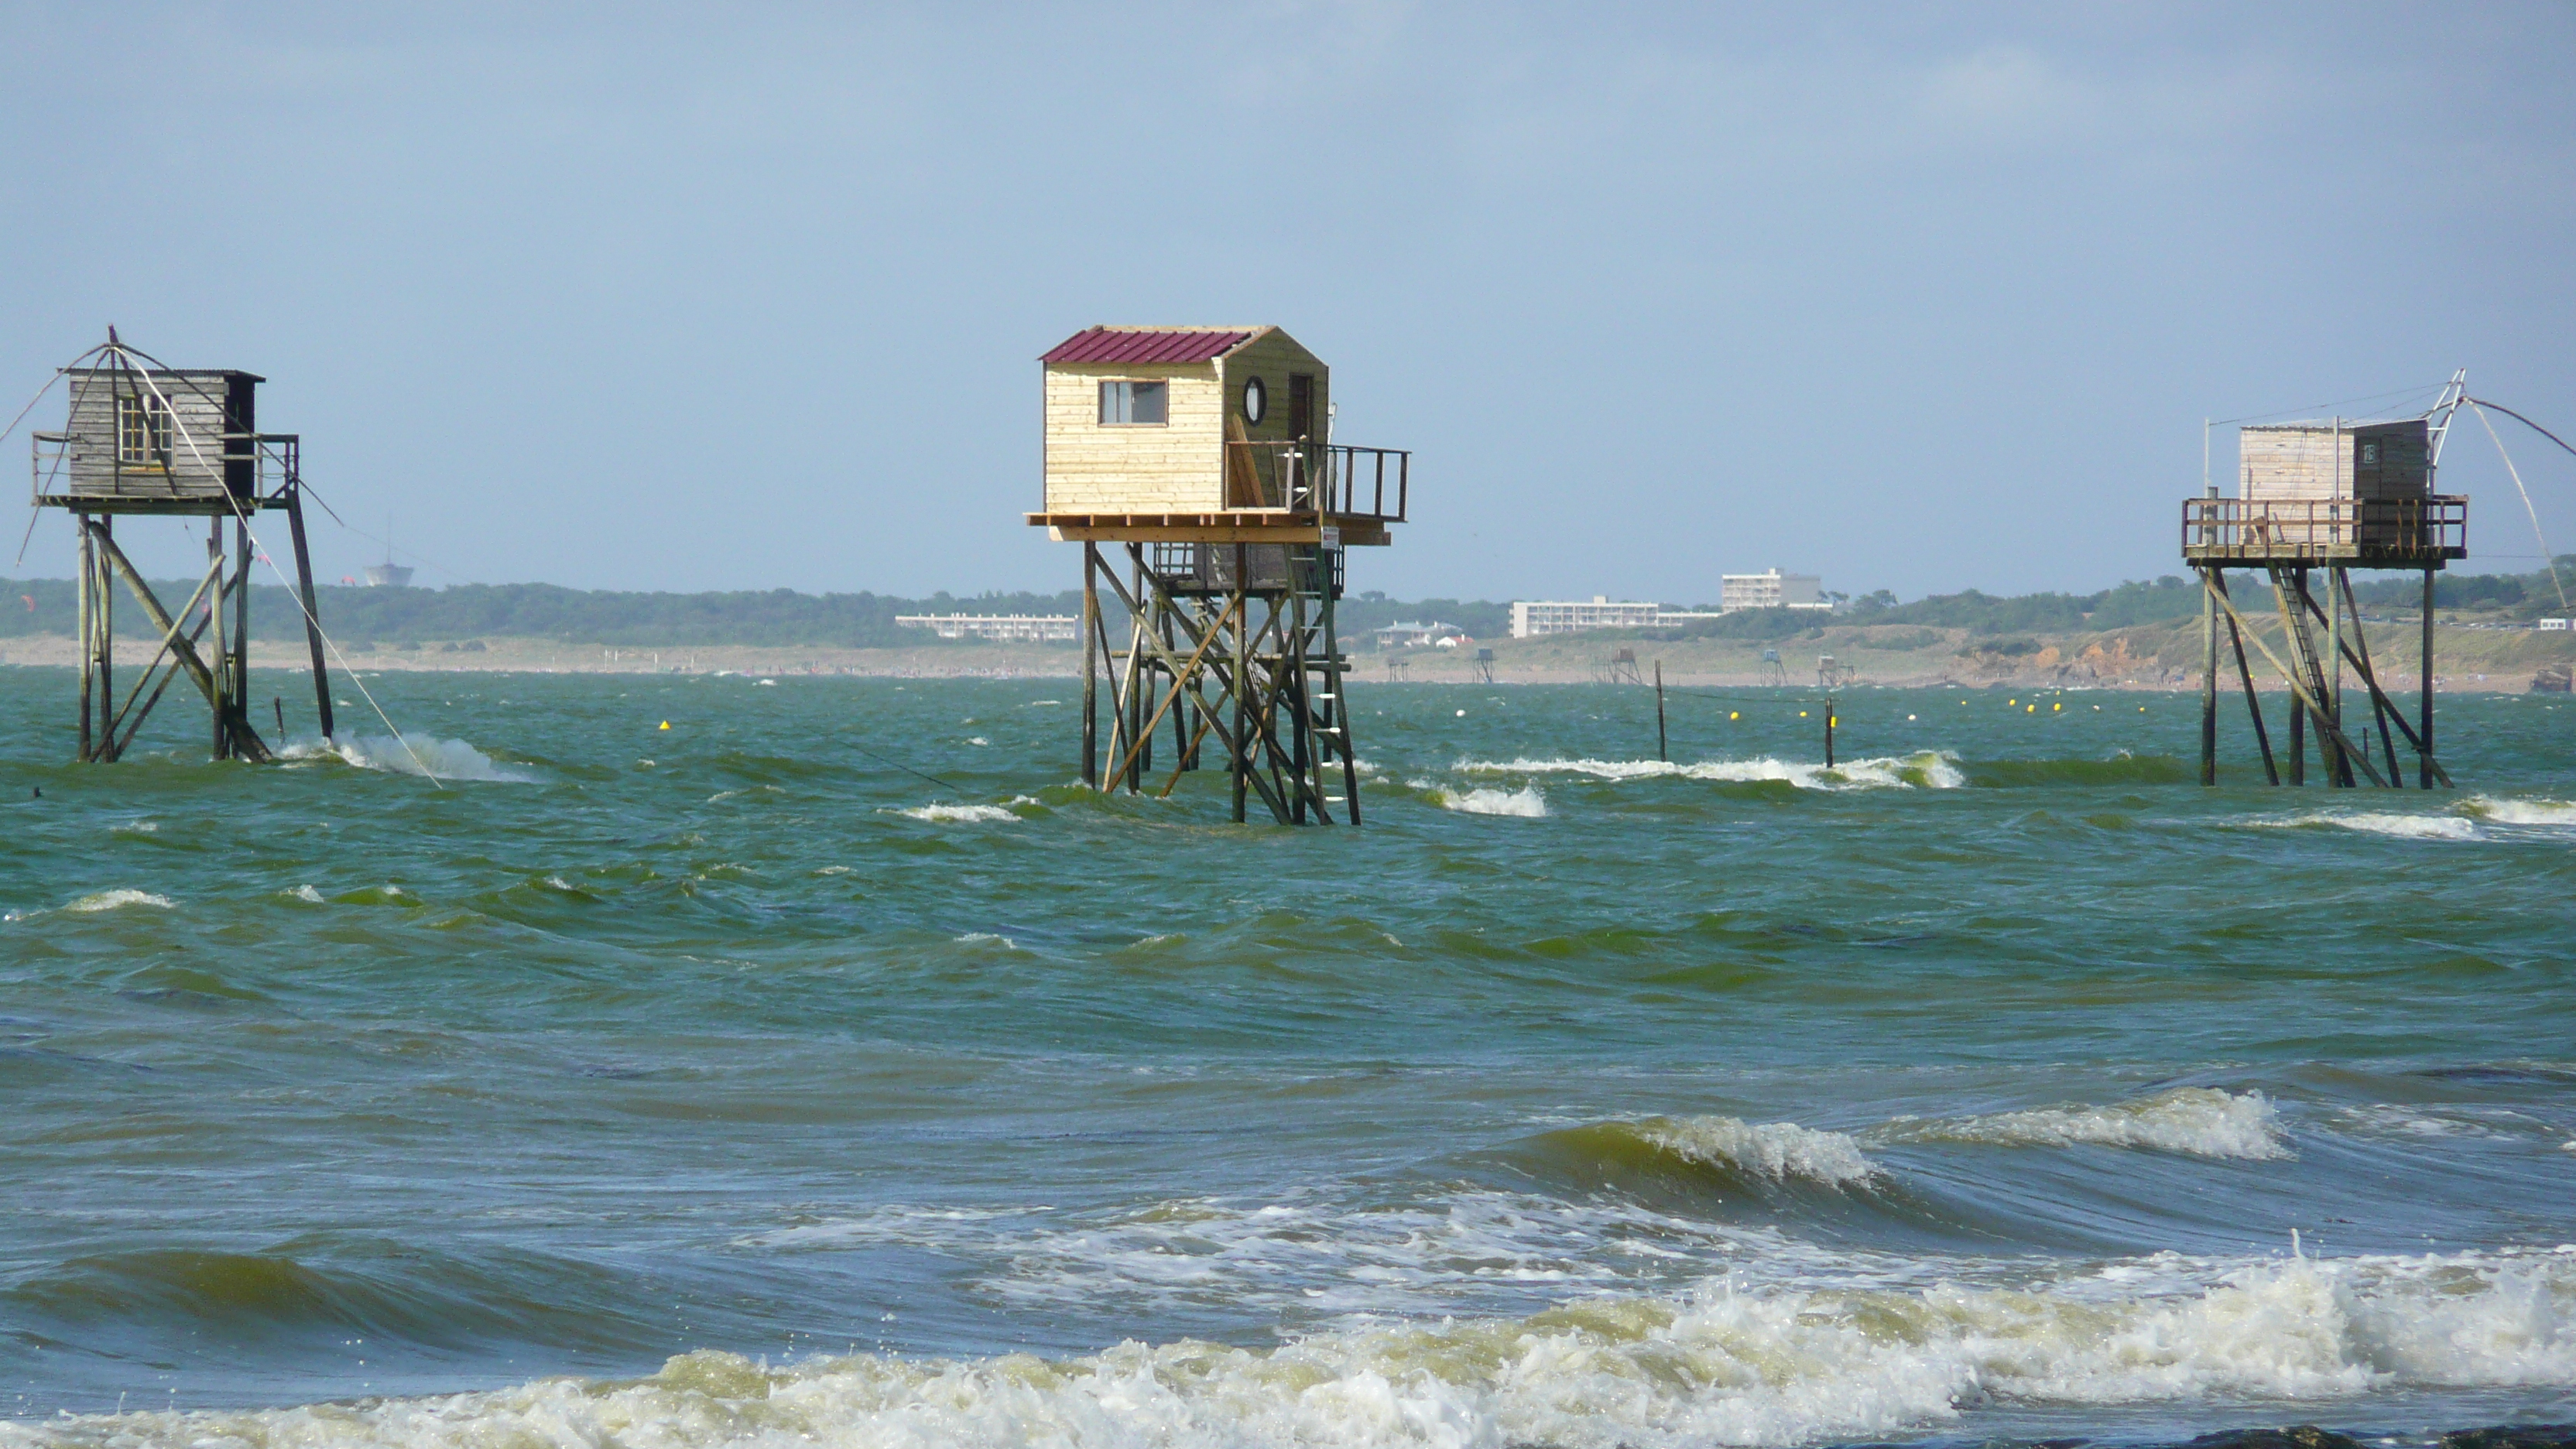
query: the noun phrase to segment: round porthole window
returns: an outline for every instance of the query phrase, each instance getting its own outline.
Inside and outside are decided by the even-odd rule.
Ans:
[[[1246,379],[1242,392],[1242,414],[1247,423],[1256,425],[1262,422],[1266,414],[1266,388],[1258,375]]]

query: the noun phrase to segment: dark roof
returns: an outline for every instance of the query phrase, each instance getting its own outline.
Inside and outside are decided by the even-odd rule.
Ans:
[[[1186,364],[1207,362],[1229,352],[1256,336],[1253,329],[1167,328],[1115,328],[1096,325],[1069,338],[1041,357],[1043,363],[1133,363]]]

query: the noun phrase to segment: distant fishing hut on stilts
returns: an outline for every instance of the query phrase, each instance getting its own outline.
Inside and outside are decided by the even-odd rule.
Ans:
[[[2396,741],[2402,737],[2423,789],[2452,783],[2434,754],[2434,597],[2436,576],[2452,560],[2465,558],[2467,498],[2434,491],[2442,442],[2464,394],[2464,377],[2455,375],[2434,408],[2419,418],[2359,422],[2336,419],[2241,428],[2238,497],[2222,499],[2213,485],[2183,505],[2182,554],[2203,581],[2204,658],[2201,783],[2215,785],[2221,629],[2227,634],[2267,778],[2273,784],[2305,784],[2307,737],[2313,731],[2327,784],[2351,788],[2363,777],[2375,786],[2405,788]],[[2348,575],[2354,569],[2421,571],[2423,581],[2417,718],[2413,724],[2379,679]],[[2286,763],[2277,759],[2246,652],[2249,643],[2289,686]],[[2278,651],[2232,599],[2226,576],[2231,567],[2264,571],[2277,613]],[[2344,667],[2349,664],[2366,692],[2368,721],[2353,726],[2346,713]],[[2311,581],[2322,572],[2325,598],[2317,599]]]
[[[303,516],[299,435],[263,433],[256,428],[256,388],[264,379],[240,369],[171,369],[119,340],[111,328],[108,341],[61,370],[70,394],[66,428],[32,434],[34,505],[65,510],[76,522],[79,540],[80,761],[109,763],[122,757],[171,683],[183,672],[210,704],[214,758],[265,761],[274,753],[252,725],[248,707],[249,588],[254,545],[249,518],[262,510],[283,509],[289,524],[323,737],[334,735],[332,703],[315,606]],[[175,612],[164,605],[116,541],[116,521],[134,516],[208,519],[207,566],[194,591]],[[158,647],[119,701],[115,688],[113,594],[120,579],[158,636]],[[232,522],[230,560],[223,535]]]
[[[1231,780],[1233,819],[1243,821],[1256,794],[1280,824],[1360,823],[1359,783],[1346,693],[1349,667],[1334,626],[1346,547],[1389,544],[1389,527],[1407,517],[1409,452],[1333,443],[1328,368],[1277,327],[1101,327],[1078,333],[1043,356],[1044,507],[1026,520],[1084,548],[1082,779],[1100,788],[1142,791],[1155,769],[1154,738],[1169,722],[1173,758],[1157,793],[1168,796],[1212,741]],[[1126,640],[1113,642],[1099,596],[1104,584],[1126,613]],[[1107,748],[1102,749],[1100,685],[1109,684]]]

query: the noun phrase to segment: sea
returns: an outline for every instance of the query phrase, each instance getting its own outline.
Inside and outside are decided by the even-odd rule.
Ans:
[[[2179,1442],[2217,1429],[2311,1423],[2396,1445],[2479,1424],[2576,1421],[2576,705],[2559,696],[2447,695],[2437,725],[2451,790],[2267,786],[2240,708],[2227,711],[2220,786],[2197,783],[2198,694],[1972,688],[1844,690],[1825,767],[1823,701],[1796,690],[1671,690],[1660,749],[1650,687],[1352,683],[1363,825],[1233,824],[1222,774],[1181,771],[1168,798],[1082,787],[1074,680],[422,673],[338,677],[340,744],[322,744],[307,676],[256,674],[257,723],[288,741],[283,764],[210,763],[204,709],[173,692],[123,764],[77,766],[70,672],[0,668],[0,1446],[1634,1446]]]

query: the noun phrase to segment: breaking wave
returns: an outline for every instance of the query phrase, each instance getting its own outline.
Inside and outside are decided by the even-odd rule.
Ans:
[[[935,803],[918,807],[900,809],[892,812],[914,819],[932,823],[985,823],[1017,822],[1022,818],[1007,807],[983,804],[953,805]]]
[[[400,738],[356,736],[329,743],[301,742],[289,745],[280,753],[289,760],[336,759],[359,768],[419,776],[426,774],[442,781],[534,783],[536,777],[507,768],[477,748],[461,740],[443,739],[424,733],[404,733]]]
[[[1052,1361],[1026,1354],[967,1360],[856,1354],[775,1367],[724,1351],[681,1354],[649,1378],[620,1383],[554,1377],[499,1391],[264,1410],[70,1416],[9,1427],[11,1441],[32,1445],[647,1443],[671,1446],[759,1443],[1131,1446],[1413,1445],[1484,1449],[1507,1444],[1777,1446],[1937,1427],[1979,1402],[2092,1405],[2244,1399],[2335,1400],[2382,1388],[2560,1385],[2576,1377],[2576,1249],[2531,1253],[2277,1261],[2230,1267],[2161,1256],[2025,1287],[1750,1291],[1714,1280],[1672,1297],[1600,1295],[1523,1317],[1418,1320],[1347,1327],[1261,1350],[1184,1340]]]
[[[1536,784],[1529,784],[1517,791],[1475,786],[1461,791],[1435,786],[1428,791],[1428,798],[1445,809],[1463,813],[1531,818],[1544,818],[1550,813],[1543,793]]]
[[[2322,827],[2356,831],[2365,835],[2392,835],[2400,841],[2478,841],[2478,824],[2457,815],[2396,815],[2380,810],[2364,810],[2340,816],[2333,812],[2318,812],[2314,815],[2291,815],[2283,820],[2252,820],[2248,823],[2269,830],[2315,830]]]
[[[1784,1122],[1755,1124],[1727,1115],[1681,1117],[1659,1117],[1598,1123],[1549,1133],[1539,1140],[1559,1153],[1576,1158],[1594,1182],[1610,1172],[1652,1172],[1676,1163],[1716,1169],[1731,1176],[1781,1185],[1801,1181],[1840,1189],[1868,1183],[1878,1172],[1853,1136]]]
[[[2474,796],[2460,802],[2459,809],[2466,814],[2490,822],[2504,825],[2576,828],[2576,803],[2544,799],[2532,800],[2503,799],[2486,796]]]
[[[1877,1141],[1981,1143],[2008,1146],[2063,1146],[2081,1143],[2147,1149],[2215,1159],[2275,1159],[2291,1156],[2275,1105],[2260,1092],[2234,1094],[2210,1088],[2182,1087],[2125,1103],[2027,1110],[1942,1121],[1893,1122],[1869,1135]]]
[[[69,912],[86,913],[103,912],[138,906],[172,910],[176,904],[169,897],[136,889],[122,888],[84,894],[65,904],[62,909]]]
[[[1614,781],[1648,778],[1670,778],[1733,783],[1779,781],[1804,789],[1916,788],[1955,789],[1968,783],[1952,757],[1931,750],[1915,754],[1843,761],[1831,768],[1816,763],[1786,762],[1773,758],[1683,764],[1663,761],[1549,758],[1502,761],[1461,760],[1454,767],[1462,773],[1521,775],[1568,774]]]

